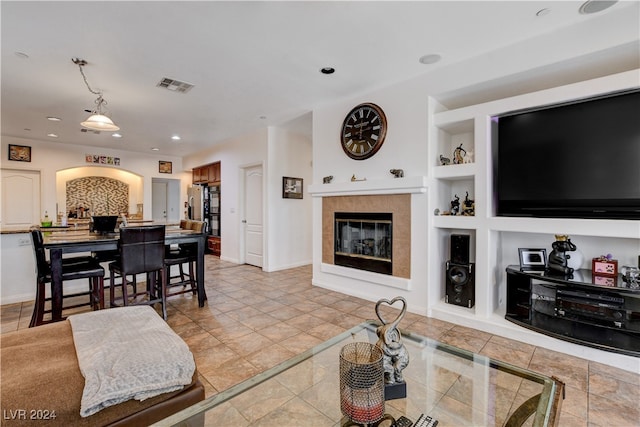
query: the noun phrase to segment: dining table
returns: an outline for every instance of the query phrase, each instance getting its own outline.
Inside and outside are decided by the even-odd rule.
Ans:
[[[119,232],[100,233],[86,230],[76,230],[72,228],[58,229],[54,231],[47,231],[43,229],[43,241],[45,250],[48,250],[51,267],[51,290],[52,322],[63,320],[62,313],[63,290],[62,277],[62,264],[63,254],[116,250],[118,249]],[[167,226],[165,234],[165,245],[197,243],[196,281],[199,307],[203,307],[207,298],[204,286],[204,257],[206,245],[206,233],[192,230],[182,229],[176,226]]]

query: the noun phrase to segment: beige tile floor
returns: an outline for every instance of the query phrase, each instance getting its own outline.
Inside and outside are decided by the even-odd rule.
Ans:
[[[311,285],[311,266],[306,266],[267,274],[255,267],[224,262],[213,256],[206,256],[206,286],[208,301],[204,308],[198,308],[197,299],[186,293],[169,299],[169,324],[190,346],[209,397],[277,364],[367,319],[375,319],[374,303]],[[407,312],[401,324],[401,328],[522,367],[559,378],[566,383],[566,398],[562,405],[560,426],[611,427],[640,426],[640,375],[461,326]],[[2,334],[28,327],[32,309],[32,302],[2,305],[0,311]]]

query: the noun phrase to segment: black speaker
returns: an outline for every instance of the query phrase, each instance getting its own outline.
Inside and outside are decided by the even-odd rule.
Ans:
[[[475,304],[475,288],[474,263],[463,265],[450,262],[446,262],[446,291],[445,302],[452,304],[472,308]]]
[[[465,265],[469,264],[470,260],[470,236],[461,234],[451,234],[450,262],[454,264]]]

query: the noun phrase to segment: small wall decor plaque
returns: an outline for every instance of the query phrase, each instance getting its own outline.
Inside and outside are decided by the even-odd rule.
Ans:
[[[159,161],[159,173],[172,174],[172,162],[168,161]]]
[[[85,163],[102,164],[118,166],[120,165],[120,157],[115,157],[102,155],[92,154],[85,154]]]
[[[8,160],[14,161],[31,162],[31,146],[27,146],[8,144]]]
[[[282,198],[303,199],[303,178],[283,177]]]

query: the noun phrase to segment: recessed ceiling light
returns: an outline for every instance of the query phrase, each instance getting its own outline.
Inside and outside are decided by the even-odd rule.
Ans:
[[[333,74],[335,71],[336,70],[332,67],[324,67],[320,69],[320,71],[321,73],[326,75]]]
[[[181,137],[177,135],[173,135],[171,138],[172,140],[177,141],[181,140]]]
[[[441,56],[437,54],[427,54],[429,55],[425,55],[420,58],[419,57],[419,62],[423,64],[433,64],[441,60]]]
[[[57,117],[49,116],[48,115],[47,120],[52,121],[58,122],[62,120],[63,119],[61,119]]]
[[[548,15],[551,11],[552,10],[548,8],[544,8],[536,12],[536,16],[540,17],[543,16]]]
[[[584,14],[591,14],[600,12],[614,5],[618,0],[609,1],[603,0],[589,0],[583,3],[579,9],[579,13]]]
[[[113,132],[112,137],[117,138],[122,138],[122,135],[118,133],[114,133]]]
[[[152,151],[159,151],[159,148],[155,147],[151,148]]]
[[[46,135],[49,137],[56,138],[58,138],[58,135],[53,133],[50,133]]]

